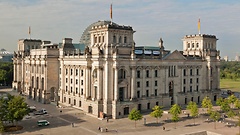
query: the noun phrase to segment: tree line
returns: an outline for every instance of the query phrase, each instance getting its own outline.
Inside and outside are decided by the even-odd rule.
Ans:
[[[223,79],[230,79],[235,80],[239,78],[240,78],[240,62],[236,61],[221,61],[220,66],[220,78]]]
[[[214,121],[214,127],[216,130],[216,122],[220,120],[221,116],[225,115],[226,114],[229,118],[233,119],[231,118],[237,117],[238,121],[237,120],[237,125],[240,129],[240,111],[239,113],[240,105],[240,100],[233,95],[232,95],[227,98],[218,98],[216,102],[217,105],[220,106],[221,111],[215,110],[213,109],[213,105],[211,100],[209,97],[205,97],[202,101],[201,103],[201,107],[206,111],[205,115],[209,117],[209,121],[210,120]],[[181,107],[177,104],[173,104],[169,111],[172,116],[171,118],[172,122],[175,122],[175,129],[176,127],[176,123],[181,120],[179,115],[182,113],[183,113]],[[186,109],[188,110],[190,115],[194,122],[194,126],[195,124],[195,118],[196,118],[200,115],[199,113],[199,109],[197,103],[196,103],[192,101],[188,102]],[[152,108],[152,112],[149,115],[157,119],[156,123],[158,123],[160,118],[163,116],[163,107],[159,106],[156,106]],[[136,121],[141,120],[143,117],[139,110],[138,111],[135,107],[134,109],[132,109],[128,116],[129,119],[135,121],[135,128],[136,126]],[[239,133],[240,135],[240,130]]]
[[[13,80],[13,63],[11,62],[0,62],[0,86],[11,86],[11,84]]]

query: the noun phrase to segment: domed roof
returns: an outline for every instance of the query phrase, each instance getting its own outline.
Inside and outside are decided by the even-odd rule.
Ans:
[[[96,22],[88,26],[84,31],[80,39],[80,44],[84,44],[85,46],[89,46],[91,42],[90,39],[90,32],[89,31],[93,28],[91,27],[98,26],[106,25],[110,24],[114,26],[119,26],[119,25],[113,22],[109,21],[99,21],[97,22]]]

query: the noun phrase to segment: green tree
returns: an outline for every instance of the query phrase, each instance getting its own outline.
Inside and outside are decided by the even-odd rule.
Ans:
[[[229,104],[228,99],[218,98],[216,102],[217,105],[219,105],[222,111],[227,112],[231,109],[230,108]]]
[[[233,117],[234,119],[235,114],[236,113],[232,110],[229,110],[227,113],[228,117],[232,119]]]
[[[5,70],[0,69],[0,82],[2,82],[5,86],[7,82],[6,83],[7,77],[7,71]]]
[[[175,104],[170,108],[170,114],[172,114],[172,121],[174,121],[175,123],[175,129],[176,127],[176,123],[178,120],[179,122],[180,117],[179,119],[179,114],[181,113],[181,109],[179,105]]]
[[[3,133],[4,131],[4,126],[2,121],[0,119],[0,133]]]
[[[156,107],[152,108],[153,110],[150,114],[150,116],[155,117],[157,119],[157,123],[158,123],[158,119],[162,117],[163,112],[162,107],[158,106],[154,106]]]
[[[0,62],[0,83],[2,83],[10,85],[12,83],[13,79],[13,63],[11,62]]]
[[[207,108],[207,113],[210,114],[212,109],[212,105],[213,107],[211,100],[207,95],[202,101],[201,105],[202,105],[203,108]]]
[[[210,116],[210,118],[214,120],[214,129],[216,129],[216,120],[217,122],[220,118],[220,113],[216,111],[211,111]]]
[[[196,103],[191,101],[190,101],[187,106],[187,108],[190,112],[190,116],[193,117],[194,123],[195,126],[195,119],[198,115],[199,114],[198,109],[198,107]]]
[[[14,124],[13,122],[15,121],[19,121],[23,119],[23,117],[29,113],[28,110],[28,108],[24,98],[20,96],[14,96],[8,103],[8,105],[7,109],[8,111],[7,115],[7,119],[13,123]]]
[[[231,106],[232,109],[233,107],[233,105],[237,99],[235,95],[232,94],[232,95],[228,97],[228,101]]]
[[[234,103],[235,107],[238,109],[240,109],[240,100],[238,98]]]
[[[142,114],[139,112],[141,111],[139,111],[135,108],[133,108],[129,114],[128,117],[130,120],[134,120],[135,122],[135,129],[136,127],[136,122],[137,120],[141,120],[142,118]]]

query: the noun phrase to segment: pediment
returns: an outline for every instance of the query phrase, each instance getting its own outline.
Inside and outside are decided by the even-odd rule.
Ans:
[[[123,86],[128,85],[128,81],[125,79],[123,80],[119,80],[118,83],[119,86]]]
[[[163,58],[165,60],[188,60],[177,50],[175,50],[175,51]]]

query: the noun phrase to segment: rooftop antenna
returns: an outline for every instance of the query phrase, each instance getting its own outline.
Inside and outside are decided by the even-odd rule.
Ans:
[[[29,25],[28,31],[29,37],[31,40],[31,27]]]
[[[198,20],[198,31],[200,35],[200,17]]]

